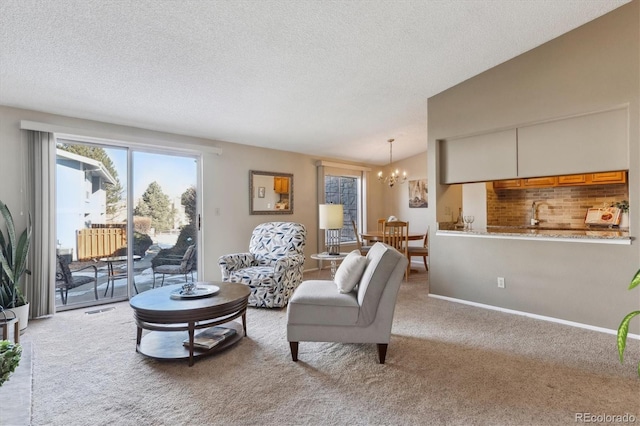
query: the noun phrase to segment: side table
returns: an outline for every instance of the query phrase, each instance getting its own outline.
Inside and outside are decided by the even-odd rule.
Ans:
[[[2,329],[2,340],[8,340],[8,332],[9,328],[13,323],[14,329],[14,340],[16,344],[19,343],[19,322],[18,318],[14,318],[10,319],[4,317],[0,317],[0,326]]]
[[[344,260],[349,253],[330,254],[326,252],[321,253],[313,254],[310,257],[315,260],[323,261],[327,260],[331,261],[331,279],[334,280],[337,267],[337,262]],[[321,264],[321,270],[322,268],[322,262]]]

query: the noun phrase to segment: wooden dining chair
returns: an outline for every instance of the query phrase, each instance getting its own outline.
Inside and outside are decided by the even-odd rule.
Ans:
[[[427,272],[429,270],[427,262],[428,250],[428,239],[429,229],[427,229],[423,241],[423,247],[417,246],[409,246],[408,249],[409,263],[412,257],[422,257]]]
[[[371,247],[372,246],[364,245],[363,246],[362,241],[360,235],[357,228],[356,222],[352,220],[352,224],[354,232],[357,245],[357,248],[361,254],[361,255],[366,256],[366,255]]]
[[[383,232],[384,230],[384,226],[386,222],[386,219],[384,218],[377,220],[377,228],[378,232]]]
[[[409,261],[408,248],[408,237],[409,221],[393,221],[391,222],[385,222],[383,229],[383,242],[393,247],[405,256]],[[408,264],[405,274],[405,279],[408,279],[409,275],[409,266]]]

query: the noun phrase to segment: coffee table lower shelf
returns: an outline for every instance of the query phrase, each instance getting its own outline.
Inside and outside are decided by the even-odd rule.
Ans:
[[[142,336],[140,344],[136,348],[137,352],[152,358],[162,360],[172,360],[189,359],[190,355],[188,347],[183,345],[183,341],[188,338],[188,331],[150,331]],[[222,327],[232,328],[237,332],[232,336],[228,337],[222,342],[210,349],[206,349],[194,348],[193,358],[211,355],[224,350],[230,347],[242,339],[244,334],[242,325],[234,321],[219,325]],[[196,333],[203,330],[205,329],[199,329]]]

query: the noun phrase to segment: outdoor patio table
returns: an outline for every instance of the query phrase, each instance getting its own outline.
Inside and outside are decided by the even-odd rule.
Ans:
[[[111,284],[111,297],[113,297],[115,282],[116,279],[126,278],[128,276],[128,272],[125,274],[116,274],[114,271],[113,264],[115,263],[127,261],[128,256],[114,256],[101,258],[99,260],[107,263],[108,277],[107,282],[107,286],[104,295],[106,295]],[[133,285],[136,293],[139,293],[135,281],[135,275],[133,281]],[[137,255],[133,255],[133,260],[136,261],[141,259],[141,256]]]

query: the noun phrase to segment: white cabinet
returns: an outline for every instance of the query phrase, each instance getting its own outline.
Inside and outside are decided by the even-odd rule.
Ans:
[[[625,108],[567,118],[518,128],[517,132],[518,146],[518,177],[549,176],[628,169],[628,112]]]
[[[440,155],[441,177],[442,183],[447,184],[498,180],[512,178],[517,176],[516,128],[507,130],[474,136],[440,141]]]
[[[441,183],[448,184],[504,180],[602,172],[612,170],[629,170],[628,119],[628,108],[622,108],[555,120],[512,129],[461,138],[440,140],[440,169]],[[540,186],[537,181],[531,185]]]

